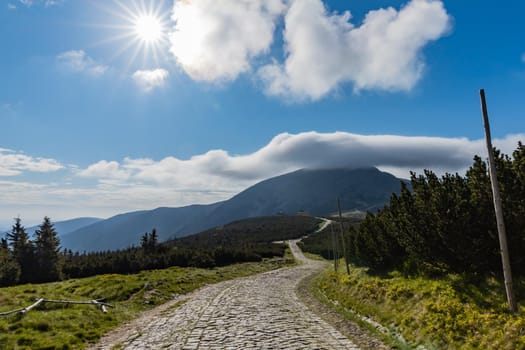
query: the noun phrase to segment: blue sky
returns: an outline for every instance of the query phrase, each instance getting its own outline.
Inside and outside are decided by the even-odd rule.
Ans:
[[[0,118],[2,129],[0,144],[0,225],[7,226],[18,214],[29,225],[48,215],[55,221],[80,216],[108,217],[124,211],[211,202],[227,198],[261,179],[303,167],[376,166],[405,177],[410,170],[464,171],[474,154],[484,153],[478,91],[485,87],[496,145],[510,153],[525,132],[524,106],[525,79],[524,2],[515,0],[498,7],[486,0],[473,2],[420,0],[405,1],[237,0],[150,1],[10,0],[0,3]]]

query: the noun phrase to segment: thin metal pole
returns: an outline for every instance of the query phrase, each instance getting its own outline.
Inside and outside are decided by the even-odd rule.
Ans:
[[[505,287],[510,311],[513,312],[517,312],[517,305],[514,294],[511,269],[506,234],[505,226],[497,176],[491,137],[490,127],[484,89],[480,90],[481,105],[483,117],[486,139],[486,143],[489,159],[489,168],[493,197],[500,247],[503,269]]]
[[[340,204],[340,200],[338,197],[337,201],[338,205],[339,217],[339,221],[340,231],[342,243],[343,252],[345,265],[346,267],[347,274],[350,274],[348,261],[347,260],[347,256],[346,245],[343,231],[342,216],[341,208]]]

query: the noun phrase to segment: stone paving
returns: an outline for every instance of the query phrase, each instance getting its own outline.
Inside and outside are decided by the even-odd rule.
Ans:
[[[124,337],[111,344],[103,340],[93,349],[109,349],[118,344],[120,349],[182,349],[187,350],[208,349],[212,350],[245,349],[359,349],[356,345],[311,311],[298,299],[295,290],[300,280],[323,268],[323,263],[304,258],[295,241],[289,243],[295,257],[304,263],[299,266],[277,270],[207,286],[193,293],[186,303],[175,309],[169,309],[142,320],[140,325],[128,330]]]

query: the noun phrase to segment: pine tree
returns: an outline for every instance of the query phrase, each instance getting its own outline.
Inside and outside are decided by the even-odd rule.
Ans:
[[[155,228],[153,228],[151,233],[147,232],[141,237],[141,246],[144,252],[155,252],[157,248],[158,242],[158,236]]]
[[[147,231],[141,238],[141,246],[144,251],[147,251],[149,246],[149,241],[150,239],[149,234]]]
[[[522,253],[525,249],[525,202],[524,198],[525,190],[525,146],[520,142],[517,148],[513,153],[513,162],[512,166],[513,170],[513,174],[514,186],[511,192],[512,197],[510,205],[510,211],[512,214],[508,225],[509,229],[509,242],[511,250],[511,257],[515,265],[513,268],[521,271],[525,271],[525,258]]]
[[[20,282],[24,283],[33,281],[34,275],[34,249],[33,242],[29,240],[29,236],[22,225],[20,218],[16,218],[11,233],[7,233],[7,239],[11,247],[11,252],[13,259],[20,267]]]
[[[150,251],[155,251],[157,247],[158,241],[158,236],[155,228],[153,228],[149,238],[149,245]]]
[[[0,287],[12,285],[18,283],[20,276],[20,268],[19,264],[15,261],[8,248],[8,244],[6,239],[2,238],[0,244]]]
[[[61,277],[61,265],[60,242],[57,233],[48,217],[45,217],[39,228],[35,233],[35,256],[37,264],[38,275],[37,280],[39,282],[47,282],[59,280]]]

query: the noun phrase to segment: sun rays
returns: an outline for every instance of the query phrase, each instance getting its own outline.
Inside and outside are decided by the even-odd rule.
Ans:
[[[111,59],[115,59],[123,56],[127,57],[127,65],[130,66],[138,64],[142,67],[151,66],[159,66],[168,59],[168,36],[170,11],[168,10],[166,1],[147,1],[143,0],[127,1],[122,1],[116,0],[102,6],[103,11],[109,14],[108,19],[112,22],[99,24],[94,26],[107,29],[108,31],[105,38],[95,43],[95,45],[112,46],[112,52]]]

